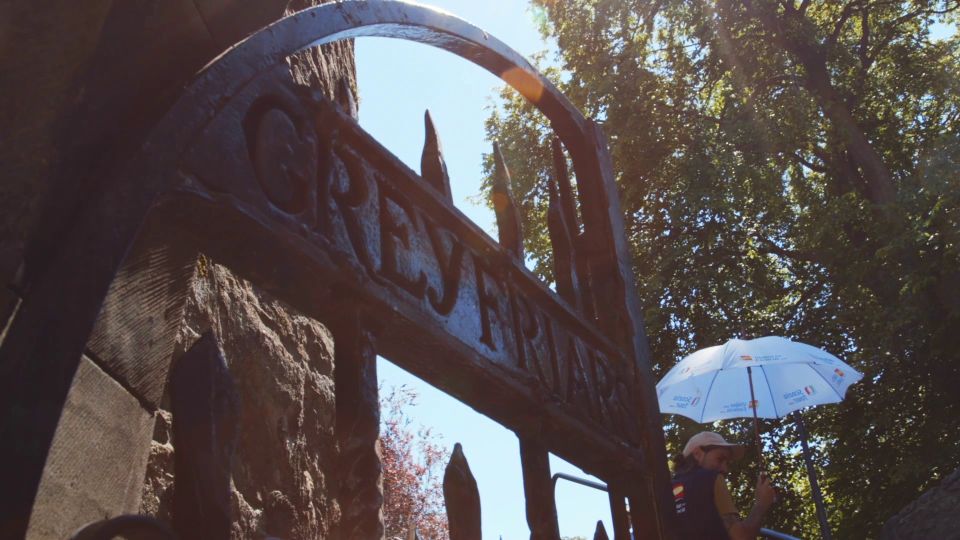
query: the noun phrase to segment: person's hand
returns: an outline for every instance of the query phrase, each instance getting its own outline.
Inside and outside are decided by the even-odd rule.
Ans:
[[[769,478],[765,473],[761,473],[757,480],[755,493],[756,503],[764,513],[767,510],[776,502],[777,498],[776,490],[771,483]]]

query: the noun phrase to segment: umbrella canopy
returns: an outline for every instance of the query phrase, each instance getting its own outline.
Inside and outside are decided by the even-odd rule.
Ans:
[[[661,412],[682,415],[701,423],[752,416],[750,378],[752,380],[757,416],[764,418],[781,418],[792,412],[806,407],[842,401],[848,387],[862,379],[862,375],[841,360],[821,349],[781,337],[769,336],[750,340],[732,339],[725,344],[698,350],[677,363],[657,385],[658,398]],[[752,376],[748,376],[748,366]]]

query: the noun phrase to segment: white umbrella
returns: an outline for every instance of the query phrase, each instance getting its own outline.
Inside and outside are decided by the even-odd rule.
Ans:
[[[757,417],[778,419],[806,407],[842,401],[849,386],[861,380],[863,375],[831,354],[813,346],[774,336],[749,340],[733,339],[724,344],[699,350],[689,355],[676,364],[657,385],[658,400],[661,412],[682,415],[701,423],[734,418],[753,417],[758,453],[760,449]],[[823,536],[827,540],[830,536],[823,503],[809,451],[803,419],[798,418],[802,446]]]
[[[861,374],[833,355],[816,347],[775,336],[770,336],[749,340],[733,339],[724,344],[699,350],[689,355],[676,364],[656,386],[661,413],[680,414],[703,424],[718,420],[753,416],[754,411],[750,401],[756,401],[756,416],[769,419],[782,418],[792,412],[806,407],[842,401],[848,387],[862,378]]]

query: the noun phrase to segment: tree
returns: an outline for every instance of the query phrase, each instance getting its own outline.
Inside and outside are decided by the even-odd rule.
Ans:
[[[651,345],[660,373],[686,353],[740,335],[780,334],[820,345],[844,358],[867,375],[841,405],[815,408],[804,415],[814,437],[835,534],[841,538],[875,536],[885,520],[960,463],[960,396],[954,390],[960,374],[960,220],[960,38],[931,39],[933,24],[957,22],[958,2],[862,0],[819,2],[808,0],[688,1],[538,0],[533,3],[545,34],[557,40],[560,64],[544,70],[576,105],[603,125],[610,142]],[[540,276],[551,280],[549,242],[544,233],[546,188],[551,169],[546,121],[514,93],[506,90],[487,127],[506,157],[525,216],[526,247]],[[773,517],[776,527],[803,537],[816,535],[816,524],[790,422],[764,423],[776,477],[792,489]],[[696,426],[669,418],[668,444],[674,451]],[[750,479],[733,479],[745,507]],[[720,426],[733,434],[750,428],[731,421]]]
[[[381,423],[380,443],[382,455],[384,503],[383,510],[386,537],[406,539],[408,530],[414,526],[423,540],[447,540],[448,534],[442,487],[443,468],[449,456],[438,444],[435,436],[426,427],[414,428],[406,410],[416,404],[416,392],[405,386],[392,388],[381,401],[381,410],[385,413]]]

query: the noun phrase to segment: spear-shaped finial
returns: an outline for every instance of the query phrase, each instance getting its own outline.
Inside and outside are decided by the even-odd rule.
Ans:
[[[595,315],[590,280],[589,263],[583,239],[583,235],[580,231],[577,218],[576,203],[570,181],[566,160],[561,143],[558,137],[553,137],[551,142],[554,166],[554,172],[558,189],[559,206],[562,212],[569,235],[571,248],[570,252],[573,263],[572,279],[576,286],[577,294],[583,314],[589,319],[593,319]],[[560,290],[560,283],[558,277],[558,293]],[[556,247],[554,250],[556,258]]]
[[[598,520],[594,535],[593,540],[609,540],[609,538],[604,527],[603,522]]]
[[[577,282],[573,245],[570,235],[570,230],[566,222],[561,206],[556,184],[552,179],[548,181],[549,203],[547,215],[548,229],[553,250],[554,270],[556,285],[558,294],[577,310],[579,296]]]
[[[425,140],[421,158],[421,175],[427,183],[445,197],[448,201],[452,201],[452,196],[448,171],[442,152],[442,148],[437,131],[428,109],[424,114],[425,134]]]
[[[342,78],[338,81],[338,85],[335,97],[339,105],[354,119],[358,119],[358,106],[351,86],[346,78]]]
[[[523,260],[522,234],[520,216],[510,188],[510,176],[497,142],[493,141],[493,148],[495,167],[491,194],[499,231],[499,240],[502,247],[519,259]]]
[[[465,457],[460,443],[456,443],[445,471],[443,481],[443,490],[448,521],[449,540],[481,540],[481,512],[480,499],[477,484]]]
[[[564,155],[561,143],[558,137],[554,136],[551,142],[555,176],[559,189],[559,196],[566,223],[570,230],[571,237],[575,238],[579,233],[575,200],[570,182],[566,159]]]

